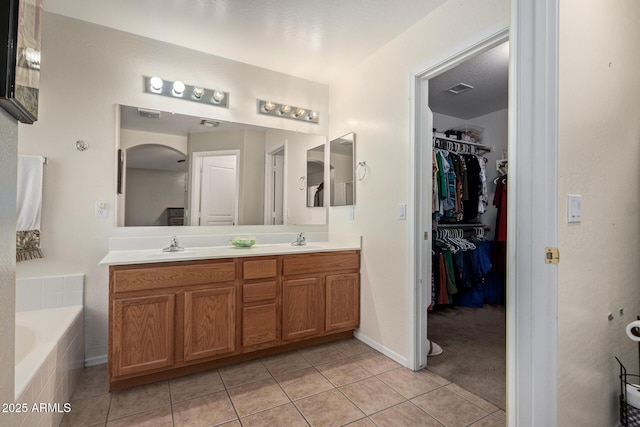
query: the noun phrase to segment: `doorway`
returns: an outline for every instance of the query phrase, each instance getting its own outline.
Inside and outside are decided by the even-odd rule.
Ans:
[[[267,153],[265,157],[265,212],[264,223],[274,225],[284,225],[284,189],[285,157],[285,147],[282,145],[272,151]]]
[[[506,30],[445,61],[417,76],[415,84],[416,105],[415,164],[415,217],[414,238],[416,298],[415,353],[415,370],[427,367],[451,381],[451,372],[460,373],[455,382],[506,410],[506,325],[504,299],[504,271],[500,275],[500,282],[493,286],[501,292],[493,295],[492,306],[485,309],[485,300],[482,294],[484,277],[465,282],[465,289],[442,289],[437,282],[441,270],[436,254],[442,241],[452,237],[463,245],[479,246],[478,240],[493,240],[497,213],[493,203],[498,160],[506,162],[508,133],[508,34]],[[436,141],[443,152],[454,154],[461,159],[462,165],[456,163],[455,167],[466,169],[465,160],[476,162],[473,171],[482,166],[486,182],[480,183],[481,193],[478,199],[464,203],[456,180],[452,206],[442,209],[434,198],[434,149]],[[483,389],[496,388],[487,386],[487,368],[481,363],[473,364],[473,360],[484,358],[495,359],[490,351],[474,350],[469,344],[476,337],[481,349],[489,341],[481,335],[487,331],[481,328],[468,335],[469,326],[489,320],[488,328],[496,328],[491,347],[500,354],[499,369],[491,374],[491,382],[500,386],[498,392],[483,394]],[[499,89],[495,86],[488,88],[476,81],[473,68],[479,68],[477,72],[497,75],[490,62],[500,56],[505,69],[499,73],[502,80]],[[442,355],[427,359],[431,344],[428,337],[438,344],[438,338],[446,343]],[[483,105],[474,105],[474,90]],[[473,351],[466,358],[460,354],[466,351]],[[499,93],[500,101],[490,95]],[[451,160],[451,174],[455,166]],[[478,184],[469,182],[469,188]],[[452,264],[450,271],[458,270]]]

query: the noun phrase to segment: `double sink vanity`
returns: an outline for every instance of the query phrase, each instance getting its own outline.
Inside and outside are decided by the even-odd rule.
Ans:
[[[162,248],[170,241],[167,237],[131,238],[112,238],[110,251],[100,264],[109,265],[109,316],[108,379],[111,391],[182,375],[349,336],[359,324],[360,303],[360,238],[325,239],[298,246],[277,242],[296,235],[284,232],[282,236],[261,236],[257,240],[273,242],[242,249],[218,244],[227,236],[216,236],[205,246],[206,236],[182,236],[179,242],[186,247],[183,251],[162,252]]]

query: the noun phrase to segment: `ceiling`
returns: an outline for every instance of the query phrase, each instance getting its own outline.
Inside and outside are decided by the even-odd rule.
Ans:
[[[468,120],[480,116],[508,108],[508,84],[509,44],[506,42],[482,54],[474,57],[454,68],[429,80],[429,107],[434,112]],[[474,87],[471,90],[455,95],[445,90],[460,83],[465,83]]]
[[[140,35],[226,58],[327,84],[339,77],[341,71],[355,66],[441,5],[445,0],[224,0],[46,0],[43,7],[46,11]]]

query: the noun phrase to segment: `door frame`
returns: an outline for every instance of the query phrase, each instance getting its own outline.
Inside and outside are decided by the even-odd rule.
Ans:
[[[426,143],[420,144],[420,141],[431,141],[433,133],[431,124],[425,127],[422,118],[433,116],[428,104],[428,80],[449,70],[472,58],[509,40],[509,28],[504,28],[498,32],[474,43],[461,51],[453,52],[444,59],[434,62],[412,76],[411,80],[413,97],[411,117],[413,123],[410,154],[412,154],[411,168],[410,172],[412,177],[409,204],[414,207],[413,219],[410,223],[411,254],[410,259],[410,279],[413,286],[413,297],[410,309],[412,313],[410,343],[414,344],[410,352],[410,367],[415,370],[426,368],[428,347],[427,336],[427,299],[428,282],[420,277],[430,278],[431,274],[431,263],[427,260],[425,246],[431,248],[431,221],[426,218],[430,215],[432,186],[431,181],[431,144]]]
[[[274,157],[278,156],[281,151],[284,160],[283,175],[283,184],[285,184],[284,175],[286,172],[286,145],[283,141],[283,143],[273,147],[271,150],[265,153],[265,176],[264,201],[265,199],[264,208],[264,225],[271,225],[274,201],[272,196],[271,190],[274,186],[273,174],[271,172]],[[283,185],[283,194],[282,196],[283,202],[283,225],[286,221],[285,203],[286,195],[286,186]]]
[[[234,225],[238,225],[238,220],[239,214],[238,210],[239,204],[240,180],[240,150],[218,150],[216,151],[201,151],[192,153],[191,164],[191,192],[189,196],[189,225],[200,225],[199,219],[200,215],[201,193],[202,164],[204,158],[209,157],[227,156],[234,155],[236,160],[236,190],[234,198]]]
[[[558,266],[545,263],[544,248],[558,246],[558,50],[558,0],[510,0],[511,16],[509,30],[504,28],[482,40],[469,42],[467,51],[487,39],[508,33],[510,44],[509,137],[508,148],[510,179],[508,190],[508,248],[506,293],[507,303],[507,425],[523,427],[542,425],[552,427],[557,426],[558,398],[558,367],[557,356],[558,342]],[[423,314],[419,298],[423,289],[418,280],[416,258],[422,237],[418,222],[416,198],[418,173],[416,162],[419,131],[419,79],[427,71],[439,65],[444,68],[447,61],[460,53],[451,53],[410,74],[410,188],[409,255],[410,294],[408,311],[409,337],[409,367],[417,370],[426,335],[418,335]]]

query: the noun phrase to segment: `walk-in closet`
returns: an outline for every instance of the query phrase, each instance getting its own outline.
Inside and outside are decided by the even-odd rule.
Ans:
[[[423,199],[422,208],[431,215],[431,251],[424,254],[422,262],[431,263],[431,293],[427,297],[427,335],[430,345],[426,368],[482,397],[502,409],[506,409],[506,309],[505,305],[507,173],[508,107],[508,42],[504,42],[428,80],[428,104],[432,120],[424,120],[432,126],[431,141],[422,141],[424,147],[431,143],[431,163],[425,155],[422,168],[431,168],[430,184],[431,194]],[[429,174],[422,173],[422,179],[429,179]]]

